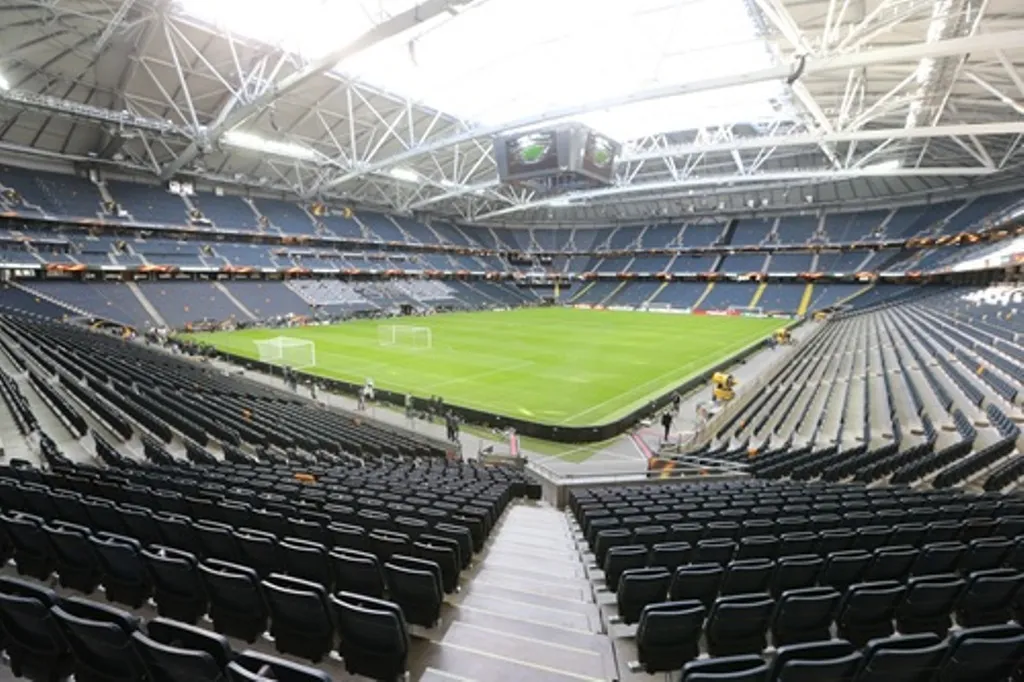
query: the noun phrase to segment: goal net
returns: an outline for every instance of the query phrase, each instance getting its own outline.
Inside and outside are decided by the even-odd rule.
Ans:
[[[315,366],[316,362],[315,351],[315,345],[312,341],[280,336],[275,338],[256,342],[260,360],[267,363],[299,369]]]
[[[432,335],[431,328],[405,325],[382,325],[378,327],[379,341],[380,346],[396,346],[415,349],[432,349]]]

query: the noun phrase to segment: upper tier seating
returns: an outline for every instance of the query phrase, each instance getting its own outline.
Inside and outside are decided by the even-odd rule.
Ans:
[[[807,285],[800,283],[770,283],[764,291],[757,305],[767,312],[781,312],[791,314],[797,314]]]
[[[882,233],[882,226],[890,211],[865,211],[865,212],[841,214],[830,214],[826,216],[824,227],[825,242],[836,244],[871,241],[876,240]]]
[[[312,234],[314,230],[314,223],[308,214],[296,204],[289,202],[275,199],[253,198],[252,203],[258,213],[266,219],[270,226],[285,234]]]
[[[776,236],[775,242],[779,244],[804,244],[810,241],[818,228],[819,220],[816,216],[787,216],[779,219],[775,232]]]
[[[12,210],[33,214],[44,213],[55,216],[67,216],[94,219],[102,213],[102,199],[96,186],[88,179],[77,176],[38,171],[33,171],[3,166],[0,170],[0,188],[14,189],[20,196],[20,201],[11,205]]]
[[[729,245],[738,246],[754,246],[759,245],[765,242],[775,223],[775,219],[744,219],[738,221],[729,243]]]
[[[218,196],[212,193],[198,192],[192,199],[193,205],[200,211],[202,215],[216,227],[224,229],[233,229],[256,232],[258,228],[258,221],[255,213],[242,197],[231,195]]]
[[[152,186],[112,180],[107,180],[106,185],[113,199],[137,221],[147,223],[182,225],[188,224],[188,208],[180,196]]]
[[[794,274],[799,274],[813,271],[812,264],[814,260],[814,254],[803,252],[777,252],[772,254],[766,270],[771,273]]]

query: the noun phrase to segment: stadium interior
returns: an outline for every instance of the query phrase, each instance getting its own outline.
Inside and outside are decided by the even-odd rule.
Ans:
[[[0,681],[169,682],[408,680],[439,682],[1024,682],[1024,6],[1012,0],[427,0],[0,0]]]

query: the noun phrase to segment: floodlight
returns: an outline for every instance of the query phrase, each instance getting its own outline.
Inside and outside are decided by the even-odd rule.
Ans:
[[[395,179],[408,182],[415,182],[419,181],[420,177],[418,173],[410,169],[401,167],[395,167],[388,172],[390,176]]]
[[[898,159],[892,159],[872,164],[865,167],[865,170],[874,171],[885,171],[897,169],[901,167],[901,161]]]
[[[316,160],[318,156],[315,151],[305,146],[289,142],[266,139],[254,134],[241,131],[233,130],[224,134],[222,138],[223,142],[231,146],[274,155],[301,160],[310,161]]]
[[[9,82],[0,74],[0,91],[5,91],[9,89]]]

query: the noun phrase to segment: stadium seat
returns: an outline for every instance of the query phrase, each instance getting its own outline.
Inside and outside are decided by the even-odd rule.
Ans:
[[[1024,660],[1024,628],[1016,624],[1005,624],[961,630],[952,634],[947,655],[939,665],[936,682],[975,682],[979,680],[1006,680],[1016,671]]]
[[[640,615],[636,638],[639,661],[648,674],[678,670],[687,662],[697,658],[706,609],[698,600],[655,603],[645,606]]]
[[[968,575],[966,587],[958,599],[955,610],[957,623],[965,627],[973,627],[1006,623],[1012,618],[1012,607],[1017,596],[1024,586],[1024,575],[1016,570],[1007,568],[976,571]]]
[[[783,556],[777,560],[770,582],[770,592],[776,598],[788,590],[814,586],[818,582],[818,578],[824,565],[824,560],[817,555],[801,555]]]
[[[441,571],[443,590],[449,594],[454,593],[458,588],[459,574],[461,562],[458,553],[458,548],[449,546],[439,538],[435,538],[433,543],[429,534],[423,534],[420,539],[413,543],[412,556],[436,563]]]
[[[714,602],[709,613],[706,629],[708,651],[714,656],[727,656],[761,652],[766,646],[765,634],[774,606],[773,600],[766,595],[753,594],[721,597]]]
[[[624,571],[632,569],[642,568],[647,565],[648,552],[647,548],[641,545],[622,545],[610,548],[607,552],[603,566],[604,570],[606,587],[613,592],[617,591],[620,578]]]
[[[850,586],[840,603],[836,619],[838,635],[856,646],[862,646],[872,639],[888,637],[894,633],[893,623],[897,609],[903,601],[907,588],[898,582],[863,583]]]
[[[261,582],[262,592],[269,610],[272,635],[278,652],[304,658],[317,664],[333,649],[334,630],[327,601],[327,591],[320,584],[281,574],[273,574]]]
[[[852,585],[858,582],[867,570],[872,561],[872,555],[860,550],[845,550],[833,552],[827,556],[820,577],[820,582],[824,585],[828,585],[844,593]]]
[[[683,666],[680,682],[764,682],[770,667],[760,656],[752,655],[737,655],[690,661]]]
[[[732,561],[727,565],[719,590],[720,595],[745,594],[763,592],[767,592],[768,584],[775,566],[772,560],[765,558]]]
[[[385,590],[384,575],[376,556],[368,552],[344,548],[334,547],[329,556],[333,573],[333,582],[337,590],[377,598],[383,598]]]
[[[929,575],[910,579],[906,586],[906,594],[903,601],[896,610],[895,617],[897,628],[901,633],[934,633],[941,636],[946,633],[951,624],[951,614],[966,585],[964,580],[953,574]]]
[[[132,634],[135,650],[141,659],[148,678],[153,682],[218,682],[223,679],[225,669],[233,656],[228,640],[223,636],[195,627],[158,617],[146,624],[146,632],[136,631]]]
[[[137,618],[126,612],[76,597],[72,597],[61,601],[52,607],[51,612],[75,660],[74,669],[75,678],[84,682],[140,681],[144,679],[145,672],[133,648],[132,635],[138,630],[139,622]]]
[[[236,657],[227,667],[227,677],[230,682],[263,682],[267,680],[275,680],[279,682],[332,682],[332,678],[327,673],[315,668],[295,663],[251,650],[247,650]]]
[[[332,584],[332,577],[327,548],[317,542],[296,538],[288,538],[280,542],[286,568],[289,574],[320,585],[329,590]]]
[[[826,640],[816,642],[793,644],[779,648],[766,679],[772,682],[851,682],[861,662],[861,653],[854,650],[853,644],[842,640]]]
[[[669,588],[669,600],[678,601],[698,600],[709,610],[712,604],[719,594],[719,590],[724,574],[723,568],[717,564],[687,564],[677,568]]]
[[[56,561],[56,568],[61,586],[87,594],[91,594],[101,582],[102,573],[99,561],[89,540],[90,533],[88,528],[65,522],[54,521],[44,526],[44,530],[51,543]]]
[[[244,565],[255,570],[258,576],[262,579],[273,573],[283,572],[287,570],[281,542],[273,535],[264,531],[242,527],[233,532],[234,537],[243,558]]]
[[[680,542],[666,542],[653,545],[648,562],[648,565],[652,567],[662,567],[674,574],[678,567],[687,563],[691,548],[688,543]]]
[[[409,635],[401,609],[389,602],[343,591],[330,597],[332,608],[340,637],[339,651],[344,661],[347,672],[379,680],[394,680],[400,678],[407,669],[410,644]]]
[[[268,615],[264,600],[259,589],[259,577],[253,569],[214,559],[208,559],[198,564],[199,573],[210,602],[209,614],[213,621],[214,629],[222,634],[252,643],[266,630]]]
[[[932,633],[924,633],[869,640],[864,650],[864,659],[856,678],[857,682],[928,682],[933,679],[938,668],[948,649],[947,641]]]
[[[910,546],[898,545],[880,547],[874,550],[872,559],[862,575],[863,582],[876,582],[894,580],[902,582],[906,580],[910,573],[912,567],[916,561],[919,553],[917,549]]]
[[[408,623],[428,628],[434,627],[440,617],[440,610],[444,594],[440,570],[436,563],[401,555],[394,555],[384,566],[385,575],[391,598],[401,609]]]
[[[3,647],[10,661],[11,670],[15,677],[26,677],[30,679],[53,680],[64,678],[71,674],[74,662],[66,642],[51,612],[51,607],[58,602],[58,596],[50,589],[14,577],[0,576],[0,627],[4,635]]]
[[[57,560],[44,530],[44,520],[36,515],[18,512],[0,513],[0,524],[13,547],[13,555],[16,568],[19,574],[45,581],[56,568]]]
[[[154,545],[140,553],[146,570],[152,584],[158,612],[161,616],[194,625],[206,611],[208,602],[203,584],[198,571],[198,562],[195,556],[187,552],[164,546]]]
[[[841,598],[840,593],[829,587],[815,587],[785,591],[778,599],[771,624],[772,642],[776,646],[818,641],[828,639],[831,626]]]
[[[657,567],[628,569],[622,573],[616,596],[619,616],[627,624],[632,624],[638,621],[643,610],[649,605],[664,601],[667,593],[672,576],[666,569]]]
[[[139,608],[150,596],[152,588],[141,555],[141,547],[136,539],[102,532],[89,537],[102,569],[102,582],[107,600],[117,602],[133,608]]]

